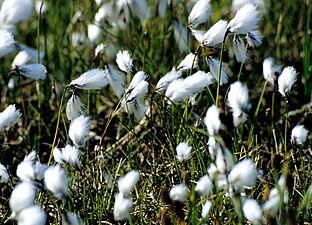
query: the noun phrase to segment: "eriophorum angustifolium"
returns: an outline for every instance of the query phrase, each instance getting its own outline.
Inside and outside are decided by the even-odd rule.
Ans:
[[[0,139],[2,144],[0,154],[0,224],[21,224],[42,225],[51,224],[74,225],[117,224],[308,224],[312,220],[311,203],[311,132],[312,128],[311,29],[312,1],[280,1],[242,0],[236,1],[184,0],[175,1],[159,0],[98,0],[74,1],[0,0],[0,84],[1,88],[0,121]]]

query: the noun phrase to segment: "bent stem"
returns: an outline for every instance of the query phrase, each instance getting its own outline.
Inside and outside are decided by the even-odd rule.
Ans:
[[[228,31],[226,31],[226,32],[223,39],[221,47],[219,66],[218,73],[217,91],[216,98],[216,105],[218,108],[218,101],[219,103],[218,99],[220,86],[221,74],[222,65],[223,55],[223,49],[225,44],[226,36],[227,38]]]
[[[285,119],[285,129],[284,133],[285,131],[284,136],[284,150],[286,154],[287,152],[287,131],[288,115],[288,101],[286,95],[285,98],[285,114],[286,112]]]
[[[55,132],[53,141],[51,150],[49,159],[48,161],[48,165],[50,165],[53,153],[53,150],[55,146],[58,132],[60,120],[62,108],[64,96],[65,96],[65,92],[67,91],[68,86],[66,86],[62,94],[60,105],[58,112],[57,123]]]

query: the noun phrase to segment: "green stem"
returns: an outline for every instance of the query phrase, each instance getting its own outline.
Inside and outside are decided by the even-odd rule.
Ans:
[[[59,126],[61,115],[63,102],[66,90],[67,90],[67,87],[66,87],[62,94],[60,105],[58,112],[57,123],[54,137],[51,150],[50,155],[48,162],[48,165],[50,165],[53,154],[53,150],[55,146],[58,132]]]
[[[224,38],[222,42],[221,48],[219,65],[218,74],[217,90],[216,99],[216,105],[218,108],[218,101],[219,103],[218,99],[220,86],[221,74],[222,66],[223,54],[223,50],[225,43],[226,38],[228,33],[228,31],[227,31],[224,36]]]
[[[286,96],[285,98],[285,102],[286,100],[285,105],[285,114],[286,112],[285,119],[285,126],[284,141],[284,150],[286,154],[287,152],[287,129],[288,125],[287,127],[288,119],[288,102]]]

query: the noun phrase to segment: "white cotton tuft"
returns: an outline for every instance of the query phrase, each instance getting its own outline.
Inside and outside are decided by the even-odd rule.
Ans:
[[[177,71],[174,67],[170,72],[166,73],[158,82],[156,85],[156,88],[158,92],[162,92],[166,90],[171,82],[181,77],[182,73],[181,71]]]
[[[254,48],[255,47],[259,46],[262,42],[262,37],[259,31],[257,30],[256,30],[249,32],[246,36],[246,40],[249,46]]]
[[[192,148],[193,147],[189,146],[186,142],[182,142],[178,144],[176,148],[177,154],[177,158],[180,162],[187,161],[190,157],[191,152]]]
[[[178,184],[174,186],[170,191],[169,195],[171,200],[173,201],[177,201],[181,203],[184,203],[186,199],[187,191],[187,187],[183,184]]]
[[[20,112],[20,110],[16,109],[15,104],[11,105],[10,105],[2,112],[0,112],[0,132],[6,127],[14,125],[19,119],[22,115]]]
[[[46,169],[44,173],[44,183],[47,190],[51,191],[56,198],[61,199],[65,198],[68,194],[68,184],[64,169],[59,165],[54,165],[56,166],[51,166]]]
[[[263,64],[263,71],[264,79],[266,80],[273,85],[274,85],[274,82],[276,79],[275,73],[278,72],[278,73],[281,72],[281,67],[279,65],[275,65],[274,63],[274,59],[271,57],[264,59]]]
[[[225,148],[222,149],[220,148],[217,149],[216,160],[216,166],[219,172],[223,174],[231,170],[234,164],[233,156],[229,149]]]
[[[120,98],[121,98],[125,90],[125,76],[122,72],[117,70],[110,65],[109,64],[106,70],[107,72],[107,76],[109,83],[113,90],[116,95]]]
[[[281,94],[282,96],[286,97],[287,94],[290,94],[291,89],[294,83],[296,82],[298,73],[296,71],[293,67],[289,66],[285,68],[284,68],[281,74],[278,78],[278,90]]]
[[[132,73],[134,69],[133,60],[130,53],[128,51],[124,50],[125,51],[119,51],[116,55],[116,62],[120,70],[121,70],[127,73]]]
[[[45,80],[47,76],[47,70],[45,66],[41,64],[27,64],[29,65],[20,66],[22,67],[17,67],[17,72],[22,75],[28,78],[34,79],[37,80]]]
[[[233,117],[233,122],[235,127],[236,127],[242,124],[247,120],[247,116],[246,112],[250,111],[251,105],[249,102],[249,93],[247,86],[243,84],[239,81],[237,81],[232,84],[231,83],[230,89],[228,95],[228,105],[231,109]]]
[[[91,124],[90,123],[90,118],[86,116],[82,115],[73,120],[70,125],[69,130],[69,136],[72,141],[77,148],[84,148],[86,140],[87,140],[87,133],[89,132]]]
[[[207,62],[210,70],[216,81],[218,82],[218,75],[220,63],[219,61],[210,57],[207,57]],[[228,77],[223,68],[221,68],[220,81],[220,86],[227,83],[228,81]]]
[[[67,163],[73,167],[77,169],[79,169],[81,168],[80,157],[80,151],[75,147],[70,145],[66,145],[65,147],[60,149],[58,148],[54,148],[53,150],[53,154],[55,161],[61,164],[63,163]]]
[[[240,188],[244,186],[251,186],[255,184],[258,176],[258,171],[254,163],[251,159],[243,159],[245,160],[241,161],[234,166],[230,172],[228,176],[228,178],[229,182],[233,184],[233,186]]]
[[[9,202],[10,209],[12,210],[12,216],[13,218],[21,212],[21,211],[34,205],[34,201],[36,196],[36,189],[32,183],[30,182],[23,182],[16,185],[11,194],[11,196]]]
[[[236,13],[235,17],[229,22],[228,27],[229,32],[237,34],[246,34],[257,29],[257,26],[260,19],[260,15],[255,6],[251,4],[248,3],[241,7]]]
[[[256,200],[252,199],[248,199],[244,201],[243,204],[242,208],[244,216],[253,224],[257,225],[261,225],[262,223],[262,210],[260,206]]]
[[[12,34],[8,31],[4,30],[0,30],[0,58],[14,51],[15,47],[15,42]]]
[[[24,1],[18,0],[4,0],[1,7],[0,14],[0,24],[3,25],[15,25],[20,22],[28,20],[32,15],[32,14],[34,7],[34,0],[22,0]]]
[[[236,35],[235,34],[233,41],[233,48],[234,52],[237,62],[245,63],[247,59],[246,48],[242,38]]]
[[[82,102],[79,97],[79,96],[74,93],[73,93],[70,99],[68,100],[66,108],[66,114],[67,118],[69,121],[73,121],[73,120],[81,115],[85,115],[86,114],[85,111],[86,107]]]
[[[7,170],[5,166],[0,163],[0,183],[8,183],[10,178]]]
[[[209,29],[203,36],[203,42],[202,44],[206,47],[214,46],[222,43],[226,32],[228,23],[224,20],[220,20],[211,27]]]
[[[114,218],[117,222],[118,221],[128,220],[130,216],[130,212],[133,204],[133,201],[129,198],[125,197],[124,194],[120,192],[120,193],[117,194],[115,198],[114,209]]]
[[[207,22],[208,19],[212,12],[210,2],[210,0],[200,0],[196,2],[196,3],[193,7],[188,17],[188,24],[191,28],[195,28],[199,25],[204,23]]]
[[[21,211],[17,216],[17,220],[19,225],[41,225],[46,224],[47,216],[46,214],[41,207],[37,205],[34,205]]]
[[[88,37],[91,43],[96,44],[99,39],[100,39],[101,31],[100,27],[96,24],[88,24],[87,29],[88,29],[87,32]]]
[[[291,142],[296,145],[303,145],[307,139],[308,134],[308,130],[303,127],[305,126],[301,125],[297,125],[292,129],[291,134]]]
[[[203,204],[202,209],[202,210],[201,214],[202,218],[207,218],[208,215],[212,206],[212,202],[208,200],[204,203],[206,204]]]
[[[192,68],[194,69],[198,63],[198,57],[193,54],[194,53],[189,53],[180,63],[177,67],[177,69],[181,71],[185,71],[190,69]],[[193,64],[193,68],[192,66]]]
[[[199,193],[200,196],[208,196],[212,194],[213,192],[214,185],[211,179],[208,175],[204,175],[206,176],[201,177],[199,181],[197,183],[195,189],[195,191]]]
[[[212,136],[216,135],[220,132],[219,131],[221,125],[221,121],[219,117],[220,111],[218,107],[214,105],[213,105],[207,110],[206,115],[204,119],[204,122],[207,128],[208,132],[209,135]]]
[[[88,71],[79,76],[77,79],[72,80],[69,86],[84,90],[88,90],[101,89],[107,86],[108,84],[108,79],[107,79],[105,71],[100,69],[92,69]]]
[[[118,184],[119,192],[123,193],[125,195],[129,194],[138,181],[140,176],[138,171],[133,170],[129,172],[124,176],[119,179]]]

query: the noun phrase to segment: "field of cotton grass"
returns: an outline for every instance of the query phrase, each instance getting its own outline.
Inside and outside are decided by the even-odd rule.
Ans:
[[[55,224],[69,225],[120,224],[290,224],[310,224],[312,220],[312,162],[312,103],[311,28],[312,0],[289,1],[265,0],[171,0],[94,0],[63,1],[41,0],[2,0],[0,4],[0,83],[1,87],[0,126],[1,149],[0,154],[0,224],[36,225]]]

